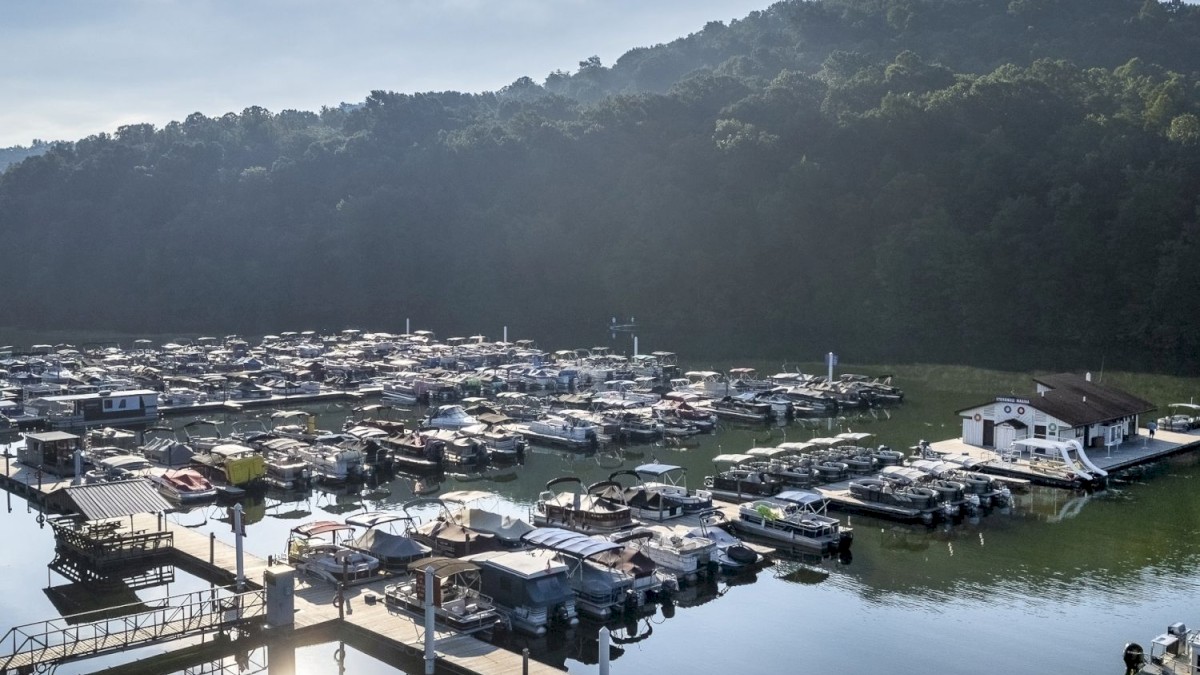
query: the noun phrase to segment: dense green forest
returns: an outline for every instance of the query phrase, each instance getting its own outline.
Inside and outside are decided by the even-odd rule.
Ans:
[[[444,333],[511,330],[554,347],[594,343],[611,315],[638,317],[645,346],[717,358],[731,355],[813,359],[832,348],[860,362],[920,360],[1020,368],[1114,367],[1200,373],[1200,7],[1147,0],[821,0],[781,2],[728,25],[716,22],[670,44],[633,49],[610,67],[586,57],[576,73],[552,72],[541,83],[524,76],[496,93],[371,93],[362,105],[273,113],[257,107],[211,119],[198,113],[160,128],[142,124],[52,147],[0,175],[0,228],[7,251],[0,269],[7,311],[0,323],[35,329],[85,328],[136,331],[255,332],[349,327],[402,330],[405,317]]]

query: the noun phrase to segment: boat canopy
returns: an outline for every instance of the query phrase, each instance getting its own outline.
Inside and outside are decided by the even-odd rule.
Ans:
[[[836,438],[849,440],[855,442],[861,442],[873,436],[873,434],[864,432],[847,432],[838,434]]]
[[[237,455],[250,454],[256,454],[254,450],[245,446],[237,444],[222,444],[214,447],[210,450],[210,454],[217,455],[227,458]]]
[[[768,458],[769,459],[789,455],[795,452],[788,448],[775,447],[771,448],[753,448],[748,450],[746,454],[758,457]]]
[[[478,573],[480,566],[468,561],[438,556],[430,556],[413,561],[408,564],[409,572],[422,573],[427,569],[432,568],[435,577],[443,579],[452,577],[459,574],[473,572]]]
[[[797,491],[794,490],[781,492],[773,496],[772,499],[783,501],[803,506],[811,507],[825,504],[826,499],[821,495],[813,492]]]
[[[595,539],[586,535],[558,528],[537,528],[523,535],[522,539],[533,545],[584,558],[588,558],[605,552],[622,549],[622,545],[614,542]]]
[[[1181,408],[1190,410],[1195,411],[1200,411],[1200,404],[1188,403],[1171,403],[1166,407],[1173,409],[1177,409]]]
[[[809,439],[808,443],[819,446],[832,447],[842,445],[847,443],[849,439],[834,437],[818,437]]]
[[[310,414],[300,410],[283,410],[271,413],[271,417],[274,419],[283,419],[295,417],[304,417]]]
[[[674,471],[684,469],[680,466],[662,463],[649,463],[635,467],[634,472],[640,474],[646,474],[654,476],[660,476]]]
[[[775,447],[786,449],[791,453],[798,454],[806,452],[818,446],[816,444],[805,442],[784,442]]]
[[[440,497],[443,501],[464,504],[474,501],[485,499],[497,498],[496,494],[491,492],[479,490],[460,490],[445,493]]]
[[[716,463],[743,464],[742,463],[756,459],[754,456],[747,454],[720,454],[722,455],[715,456],[712,461]]]
[[[371,528],[384,524],[399,521],[412,521],[411,517],[392,512],[382,511],[377,511],[354,515],[346,518],[346,524],[356,526]]]
[[[306,537],[310,537],[331,532],[353,530],[354,526],[332,521],[315,521],[315,522],[303,524],[292,529],[292,532]]]

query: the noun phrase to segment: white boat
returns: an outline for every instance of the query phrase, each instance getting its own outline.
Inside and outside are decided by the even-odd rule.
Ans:
[[[294,453],[310,465],[312,478],[328,483],[337,484],[359,478],[366,472],[364,453],[360,450],[322,444],[298,446]]]
[[[176,503],[183,504],[191,504],[215,499],[217,495],[217,489],[197,471],[184,468],[180,469],[168,470],[162,474],[152,476],[151,480],[155,483],[157,490],[164,496]]]
[[[387,585],[384,590],[385,602],[420,615],[424,613],[426,583],[423,572],[430,569],[434,576],[432,604],[437,622],[456,631],[469,634],[491,629],[500,618],[492,599],[480,591],[480,567],[473,562],[457,559],[434,556],[415,560],[408,566],[412,576],[407,580]]]
[[[430,413],[422,422],[423,426],[441,429],[457,430],[466,427],[477,425],[479,421],[474,417],[467,413],[461,405],[441,405]]]
[[[676,575],[690,580],[708,572],[709,567],[717,564],[717,544],[710,538],[701,536],[687,537],[685,531],[678,531],[674,528],[662,525],[645,526],[609,536],[612,541],[634,547],[652,559],[659,567]]]
[[[380,567],[380,561],[376,558],[338,543],[338,536],[354,532],[354,526],[330,521],[315,521],[291,529],[287,543],[287,558],[289,563],[314,576],[334,582],[366,579],[375,575]]]
[[[1159,635],[1151,640],[1149,655],[1138,643],[1126,643],[1122,656],[1126,675],[1157,675],[1194,674],[1200,669],[1200,631],[1189,631],[1184,623],[1177,622],[1168,626],[1165,633]]]
[[[824,555],[848,551],[853,539],[852,530],[826,514],[827,500],[819,494],[800,491],[786,491],[769,498],[742,504],[739,508],[738,520],[733,521],[733,525],[738,531],[782,542],[790,546]]]
[[[736,574],[756,569],[766,562],[764,556],[749,548],[742,541],[718,526],[724,521],[724,514],[718,510],[700,516],[700,525],[686,532],[685,537],[713,542],[716,548],[713,558],[723,572]]]
[[[594,448],[599,445],[600,434],[596,425],[578,417],[567,414],[550,415],[524,423],[512,424],[513,429],[532,441],[568,447],[573,449]]]

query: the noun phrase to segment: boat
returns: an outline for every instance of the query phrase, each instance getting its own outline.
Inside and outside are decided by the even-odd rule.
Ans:
[[[264,458],[266,473],[265,480],[269,486],[284,490],[304,489],[310,485],[312,473],[309,463],[299,455],[298,450],[305,443],[291,438],[275,438],[256,442]]]
[[[365,528],[365,532],[344,541],[346,547],[366,554],[379,560],[382,570],[395,573],[405,572],[412,561],[429,556],[432,549],[411,537],[412,521],[410,517],[392,512],[377,511],[353,515],[344,519],[347,525]],[[398,532],[395,526],[402,522],[405,526]]]
[[[648,557],[634,549],[612,541],[554,527],[540,527],[523,536],[528,544],[555,552],[560,560],[569,567],[569,581],[576,594],[576,605],[579,612],[599,620],[604,621],[627,612],[639,613],[661,594],[666,579],[657,572],[657,565]]]
[[[690,512],[694,513],[703,508],[704,498],[687,493],[686,487],[666,486],[656,482],[648,486],[637,471],[624,470],[611,473],[608,480],[590,486],[588,491],[612,502],[623,504],[632,510],[634,517],[645,520],[663,521],[668,519],[680,517]],[[635,482],[631,487],[625,487],[616,479],[623,475],[632,476]],[[707,495],[707,508],[712,508],[711,495]],[[681,471],[681,467],[672,467]]]
[[[771,403],[755,402],[752,394],[748,395],[726,396],[711,403],[709,407],[718,418],[745,423],[765,423],[775,418],[775,413]]]
[[[413,561],[409,566],[410,578],[384,587],[385,602],[390,606],[398,607],[420,616],[424,614],[426,598],[426,570],[431,571],[434,577],[433,597],[429,599],[434,609],[435,622],[460,633],[469,634],[491,630],[500,619],[492,599],[481,592],[480,567],[474,562],[438,556],[430,556]]]
[[[215,499],[217,495],[217,489],[197,471],[192,469],[183,468],[170,470],[151,478],[159,492],[168,499],[180,504],[192,504]]]
[[[1175,432],[1187,432],[1200,427],[1200,404],[1188,403],[1173,403],[1168,405],[1168,415],[1158,418],[1156,422],[1158,429]]]
[[[643,480],[642,486],[646,491],[662,493],[681,504],[685,514],[696,514],[706,512],[713,507],[712,501],[713,495],[708,490],[688,490],[686,476],[688,471],[681,466],[658,462],[652,462],[634,467],[633,472]]]
[[[333,582],[343,582],[367,579],[375,575],[380,567],[380,561],[372,556],[338,543],[339,535],[354,533],[354,526],[332,521],[315,521],[295,527],[289,533],[287,544],[287,555],[288,563],[309,574]]]
[[[422,426],[431,428],[455,430],[480,424],[476,418],[468,414],[461,405],[452,404],[439,406],[432,411],[427,417],[422,420]]]
[[[633,513],[628,506],[606,500],[583,489],[583,482],[578,477],[568,476],[549,481],[535,505],[532,518],[534,525],[541,527],[557,527],[589,534],[605,534],[634,527]],[[555,492],[555,486],[575,485],[575,491]]]
[[[234,443],[222,443],[212,447],[206,451],[198,451],[192,458],[193,467],[215,484],[224,484],[245,489],[265,484],[266,468],[263,456],[250,447]]]
[[[715,547],[713,558],[722,572],[737,574],[756,569],[767,561],[764,556],[748,547],[739,539],[719,526],[726,520],[724,514],[719,511],[714,511],[701,515],[699,525],[687,531],[683,536],[687,538],[700,539],[713,542]]]
[[[487,456],[490,461],[504,461],[511,462],[516,461],[523,457],[526,446],[525,440],[520,434],[506,430],[500,425],[477,424],[460,429],[459,433],[468,438],[482,443],[487,452]]]
[[[414,432],[398,432],[374,439],[379,446],[378,454],[388,457],[393,466],[409,471],[427,473],[442,471],[442,464],[445,448],[445,441],[437,438],[428,438],[424,435]]]
[[[409,500],[402,507],[406,515],[415,523],[420,522],[413,511],[426,506],[437,506],[437,514],[427,522],[421,523],[413,529],[411,536],[418,541],[430,547],[435,554],[456,558],[474,553],[499,549],[500,545],[495,535],[471,529],[461,523],[446,501],[435,497],[427,497]]]
[[[747,468],[740,465],[755,461],[755,456],[744,454],[726,454],[714,457],[712,461],[717,468],[716,474],[705,477],[705,486],[712,496],[726,501],[739,502],[764,497],[768,497],[778,493],[784,488],[784,482],[779,478],[753,468]]]
[[[772,497],[742,504],[739,508],[738,519],[733,522],[733,527],[741,532],[771,539],[805,551],[826,555],[848,551],[853,539],[852,529],[841,525],[840,520],[826,515],[828,500],[817,493],[801,491],[784,491]]]
[[[851,480],[849,487],[851,495],[857,499],[872,504],[877,504],[888,508],[899,509],[898,513],[909,515],[915,520],[919,520],[927,524],[932,524],[939,518],[951,518],[954,514],[954,509],[951,505],[940,502],[937,492],[925,487],[899,484],[893,481],[871,478]]]
[[[1165,633],[1159,635],[1151,640],[1149,654],[1137,643],[1127,643],[1123,649],[1122,658],[1126,675],[1165,675],[1179,673],[1194,674],[1200,666],[1200,631],[1189,631],[1184,623],[1177,622],[1168,626]]]
[[[549,415],[524,423],[515,423],[511,426],[512,430],[523,435],[529,440],[540,443],[577,449],[595,449],[599,445],[600,433],[595,424],[568,413]]]
[[[686,537],[687,531],[664,525],[652,525],[614,534],[609,536],[612,541],[634,547],[650,558],[661,568],[683,579],[692,580],[708,572],[709,568],[717,565],[717,544],[710,538],[702,536]]]
[[[360,449],[317,443],[312,445],[304,444],[295,447],[295,455],[307,462],[313,479],[331,485],[340,485],[352,480],[359,480],[366,474],[365,455]]]
[[[504,617],[513,630],[535,636],[545,635],[551,626],[573,627],[579,624],[575,601],[575,593],[570,584],[568,566],[545,551],[522,550],[485,552],[466,556],[465,560],[479,565],[481,574],[481,590],[493,599],[496,608]]]
[[[441,497],[442,503],[457,505],[457,509],[453,514],[455,521],[472,531],[493,536],[501,548],[514,548],[523,545],[522,536],[535,528],[521,518],[501,514],[481,507],[481,502],[490,501],[498,502],[500,498],[494,493],[477,490],[463,490],[444,493]]]

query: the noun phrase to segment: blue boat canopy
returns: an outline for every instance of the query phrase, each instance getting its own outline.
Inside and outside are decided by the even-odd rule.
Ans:
[[[523,535],[522,539],[530,544],[580,557],[586,558],[609,551],[623,549],[622,545],[614,542],[595,539],[586,535],[559,528],[537,528]]]

